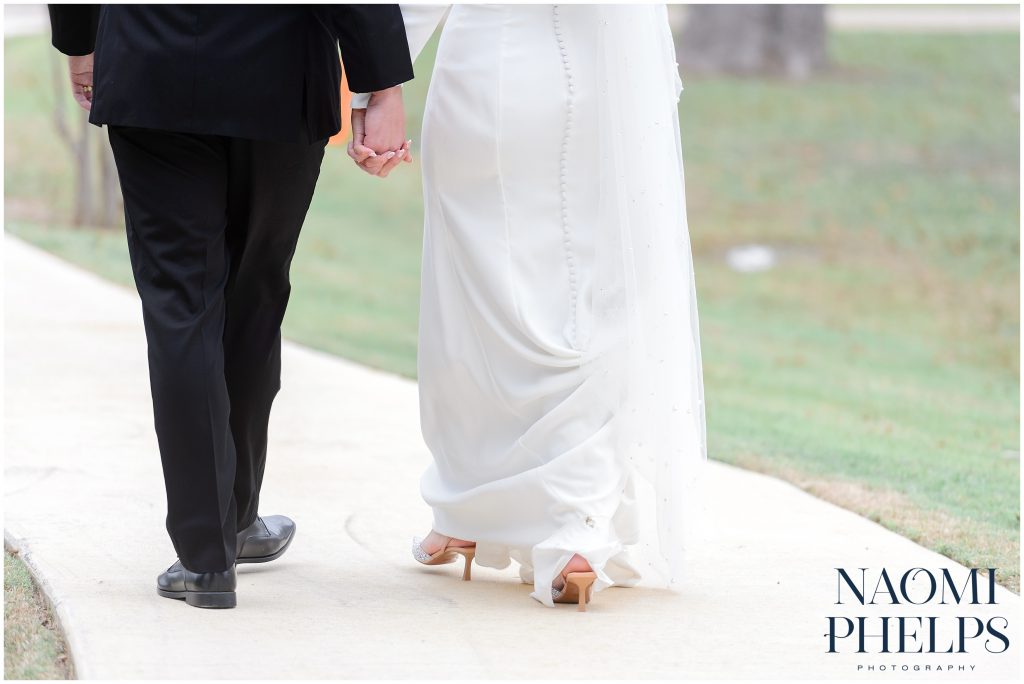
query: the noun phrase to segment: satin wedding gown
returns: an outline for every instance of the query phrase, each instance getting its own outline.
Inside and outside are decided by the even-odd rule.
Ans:
[[[575,552],[586,558],[599,577],[594,589],[637,583],[641,570],[672,583],[679,579],[688,524],[692,522],[705,453],[703,397],[692,264],[686,223],[676,105],[681,90],[665,6],[456,5],[451,7],[402,6],[414,58],[446,15],[422,124],[422,154],[425,221],[418,361],[422,431],[435,460],[422,478],[422,494],[434,513],[433,528],[442,534],[477,542],[476,562],[500,569],[516,559],[523,579],[534,583],[533,597],[551,606],[551,583]],[[649,543],[661,562],[638,563],[626,547]],[[657,518],[657,537],[647,541],[641,531],[645,507]]]

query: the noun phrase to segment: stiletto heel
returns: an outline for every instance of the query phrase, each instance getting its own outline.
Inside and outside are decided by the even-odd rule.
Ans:
[[[462,581],[471,581],[471,573],[472,563],[475,557],[475,548],[459,548],[456,552],[461,554],[465,559]]]
[[[586,612],[586,604],[590,602],[592,595],[592,588],[598,576],[593,572],[571,572],[563,576],[564,584],[562,589],[552,588],[552,598],[555,603],[569,604],[577,603],[579,612]]]
[[[449,546],[452,540],[448,540],[443,548],[433,554],[428,554],[422,547],[422,539],[414,536],[412,550],[414,558],[423,565],[433,566],[454,563],[460,555],[464,560],[464,565],[462,581],[470,581],[472,564],[475,557],[475,545],[467,547]]]

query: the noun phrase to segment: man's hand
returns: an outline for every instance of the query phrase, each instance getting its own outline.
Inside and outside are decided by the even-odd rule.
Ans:
[[[394,87],[372,93],[365,111],[365,137],[364,144],[378,154],[398,150],[405,141],[405,117],[401,86]]]
[[[91,110],[93,95],[93,53],[82,56],[69,56],[69,71],[73,97],[78,104],[86,111]]]
[[[404,139],[405,128],[404,111],[400,86],[372,93],[366,109],[352,109],[352,138],[348,147],[348,153],[365,172],[385,178],[400,162],[412,163],[412,158],[409,149],[412,141]]]

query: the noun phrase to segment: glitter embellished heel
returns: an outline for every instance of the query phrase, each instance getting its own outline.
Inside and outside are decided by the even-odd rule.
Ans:
[[[449,546],[453,540],[450,538],[440,550],[431,555],[422,548],[422,538],[414,537],[412,544],[412,552],[415,559],[423,565],[433,566],[454,563],[461,555],[464,559],[463,580],[468,582],[471,578],[471,569],[475,554],[475,545],[466,547]]]
[[[595,572],[571,572],[563,576],[563,586],[559,589],[552,587],[552,599],[555,603],[570,604],[577,604],[579,612],[586,612],[586,605],[590,602],[592,595],[592,589],[597,577]]]

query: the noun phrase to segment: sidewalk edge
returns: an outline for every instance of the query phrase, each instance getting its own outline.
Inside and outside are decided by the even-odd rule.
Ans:
[[[74,623],[72,610],[57,596],[55,590],[37,563],[26,539],[17,537],[5,527],[4,532],[4,549],[18,556],[27,567],[35,585],[39,590],[49,610],[54,617],[59,635],[67,646],[69,674],[71,680],[88,679],[90,670],[85,664],[84,649],[75,631],[68,628]]]

